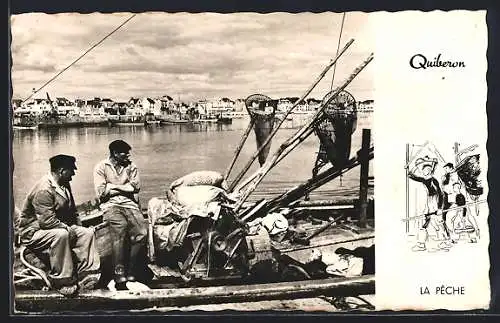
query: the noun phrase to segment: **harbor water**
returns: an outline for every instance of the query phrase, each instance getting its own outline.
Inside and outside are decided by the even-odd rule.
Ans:
[[[14,163],[13,184],[14,204],[20,207],[29,190],[40,177],[49,172],[48,158],[57,154],[68,154],[76,156],[78,168],[72,182],[72,187],[76,204],[83,203],[95,197],[93,185],[93,169],[95,164],[109,155],[108,144],[115,139],[123,139],[132,146],[131,159],[139,168],[141,181],[140,199],[144,208],[148,200],[156,196],[164,196],[166,188],[176,179],[190,172],[200,170],[212,170],[224,173],[230,163],[240,139],[248,124],[249,119],[233,119],[232,124],[181,124],[169,125],[61,128],[30,130],[13,130],[12,150]],[[315,135],[311,135],[275,167],[258,187],[249,200],[254,200],[264,196],[280,194],[310,178],[319,147],[319,140]],[[359,193],[359,168],[355,168],[342,176],[321,187],[311,195],[311,199],[326,199],[335,195],[354,196]],[[255,137],[252,131],[231,173],[230,180],[242,169],[256,149]],[[351,157],[361,146],[361,134],[363,128],[372,128],[372,113],[360,113],[358,117],[357,129],[353,135]],[[270,157],[282,143],[298,130],[297,125],[290,122],[289,126],[279,130],[272,141]],[[257,159],[244,178],[257,170],[259,165]],[[370,164],[370,176],[373,176],[373,168]]]

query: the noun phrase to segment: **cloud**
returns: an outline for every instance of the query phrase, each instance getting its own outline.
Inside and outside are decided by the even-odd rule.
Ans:
[[[126,99],[133,95],[177,94],[187,100],[205,97],[244,97],[256,91],[270,95],[298,95],[305,90],[334,55],[336,50],[342,15],[337,13],[303,13],[299,14],[281,13],[265,14],[247,13],[225,14],[205,13],[199,14],[177,13],[143,13],[136,16],[53,82],[46,88],[58,96],[79,97],[107,96],[116,99]],[[109,14],[62,14],[52,15],[33,13],[14,16],[12,20],[12,45],[11,50],[13,59],[12,78],[15,97],[26,97],[33,87],[38,88],[129,17],[131,13]],[[336,70],[336,79],[345,78],[374,48],[374,38],[370,33],[370,20],[368,14],[358,13],[347,13],[342,36],[341,47],[350,37],[357,40],[345,55]],[[352,90],[370,96],[372,74],[363,72],[353,84]],[[327,77],[317,89],[317,95],[322,96],[328,91],[331,77]]]

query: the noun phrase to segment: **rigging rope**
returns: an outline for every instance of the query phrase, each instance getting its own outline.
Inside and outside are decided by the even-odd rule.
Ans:
[[[336,55],[338,55],[339,48],[341,40],[343,29],[345,18],[346,13],[344,11],[342,19],[340,32],[339,35],[337,48]],[[335,74],[336,66],[338,64],[334,63],[336,64],[333,67],[333,73],[332,78],[330,91],[334,90],[333,89],[333,86]]]
[[[338,43],[337,48],[336,55],[338,55],[339,48],[341,40],[343,29],[345,18],[346,12],[344,12],[342,18],[341,26],[338,39]],[[331,84],[330,91],[334,90],[333,89],[333,86],[335,74],[336,66],[337,64],[335,63],[334,67],[333,65],[333,70]],[[340,186],[342,186],[342,173],[339,178],[340,182]]]
[[[79,61],[81,59],[92,50],[98,46],[127,23],[138,14],[133,14],[117,27],[103,38],[92,46],[75,60],[70,64],[50,79],[37,90],[36,90],[30,95],[25,99],[24,98],[23,103],[30,99],[31,97],[40,91],[49,84],[53,81],[64,72]]]

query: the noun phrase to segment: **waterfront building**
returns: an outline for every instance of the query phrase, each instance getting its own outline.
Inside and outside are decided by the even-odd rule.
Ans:
[[[361,112],[373,112],[374,108],[374,100],[365,100],[363,101],[359,101],[357,104],[357,110]]]
[[[23,100],[21,99],[12,99],[11,103],[12,107],[14,110],[21,107],[22,103]]]

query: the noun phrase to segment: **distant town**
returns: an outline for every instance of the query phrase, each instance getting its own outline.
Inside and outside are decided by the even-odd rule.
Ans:
[[[232,99],[225,97],[209,100],[200,100],[192,102],[183,102],[179,100],[174,100],[169,94],[158,97],[132,97],[127,101],[115,101],[109,98],[77,99],[72,100],[62,97],[51,98],[47,93],[47,98],[31,98],[25,102],[19,99],[12,99],[13,119],[13,126],[19,128],[34,128],[54,126],[113,124],[146,124],[200,122],[209,122],[230,123],[233,118],[244,118],[247,114],[245,107],[245,99]],[[292,115],[312,114],[319,107],[321,100],[310,98],[298,103]],[[277,117],[292,107],[301,98],[295,97],[285,97],[277,100]],[[357,101],[357,111],[362,112],[372,112],[374,100]]]

